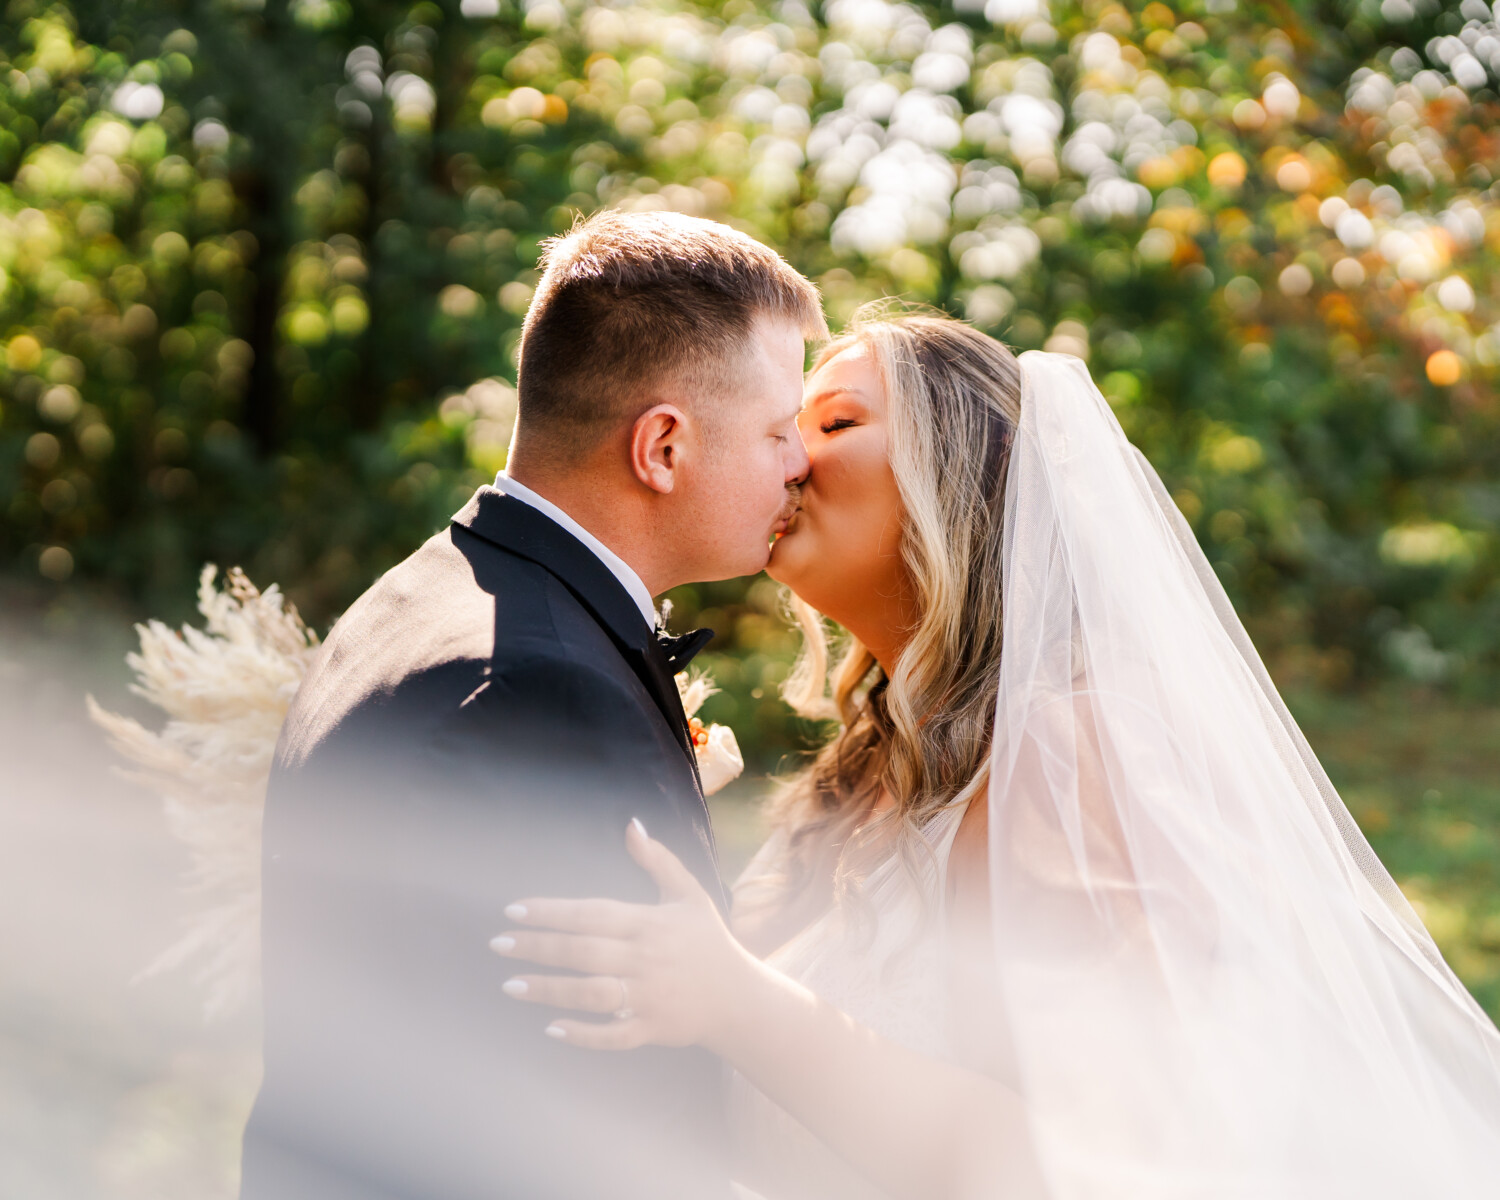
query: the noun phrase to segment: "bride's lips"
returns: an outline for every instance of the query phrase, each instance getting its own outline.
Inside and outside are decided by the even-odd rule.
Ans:
[[[772,530],[772,540],[778,540],[793,530],[797,517],[801,511],[800,507],[793,510],[791,514],[778,520]]]

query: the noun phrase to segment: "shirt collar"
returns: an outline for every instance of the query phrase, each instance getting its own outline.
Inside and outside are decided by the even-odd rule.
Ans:
[[[560,525],[592,551],[620,582],[635,603],[649,628],[655,629],[657,622],[652,596],[636,572],[622,559],[555,504],[501,472],[496,477],[494,487],[499,491],[539,511]]]

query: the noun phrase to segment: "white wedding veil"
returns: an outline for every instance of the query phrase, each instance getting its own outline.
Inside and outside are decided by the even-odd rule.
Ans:
[[[1005,512],[1003,651],[989,788],[991,889],[1000,996],[1038,1152],[1054,1198],[1452,1198],[1500,1196],[1500,1033],[1464,989],[1350,817],[1281,700],[1192,534],[1148,462],[1130,443],[1079,359],[1031,351],[1021,356],[1022,416],[1009,467]]]

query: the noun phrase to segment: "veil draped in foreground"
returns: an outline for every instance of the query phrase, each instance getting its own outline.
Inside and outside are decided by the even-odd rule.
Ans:
[[[989,791],[993,917],[1002,1001],[1040,1154],[1056,1200],[1092,1197],[1473,1197],[1493,1195],[1500,1175],[1500,1033],[1464,989],[1354,823],[1289,715],[1193,536],[1149,463],[1133,448],[1080,360],[1032,351],[1021,356],[1022,417],[1008,473],[1004,575],[1004,644]]]

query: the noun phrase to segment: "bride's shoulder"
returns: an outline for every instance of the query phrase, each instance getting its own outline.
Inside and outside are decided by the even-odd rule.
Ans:
[[[763,958],[782,946],[828,910],[832,902],[831,872],[823,872],[803,861],[794,851],[792,830],[778,824],[734,884],[731,923],[734,934],[753,953]]]
[[[952,921],[966,925],[987,923],[990,903],[989,874],[989,807],[982,795],[968,805],[955,834],[949,857],[946,883],[948,912]]]
[[[773,829],[733,884],[730,922],[735,936],[758,956],[775,947],[768,942],[776,936],[772,928],[778,924],[777,917],[785,906],[789,872],[788,835],[784,827],[778,826]]]

